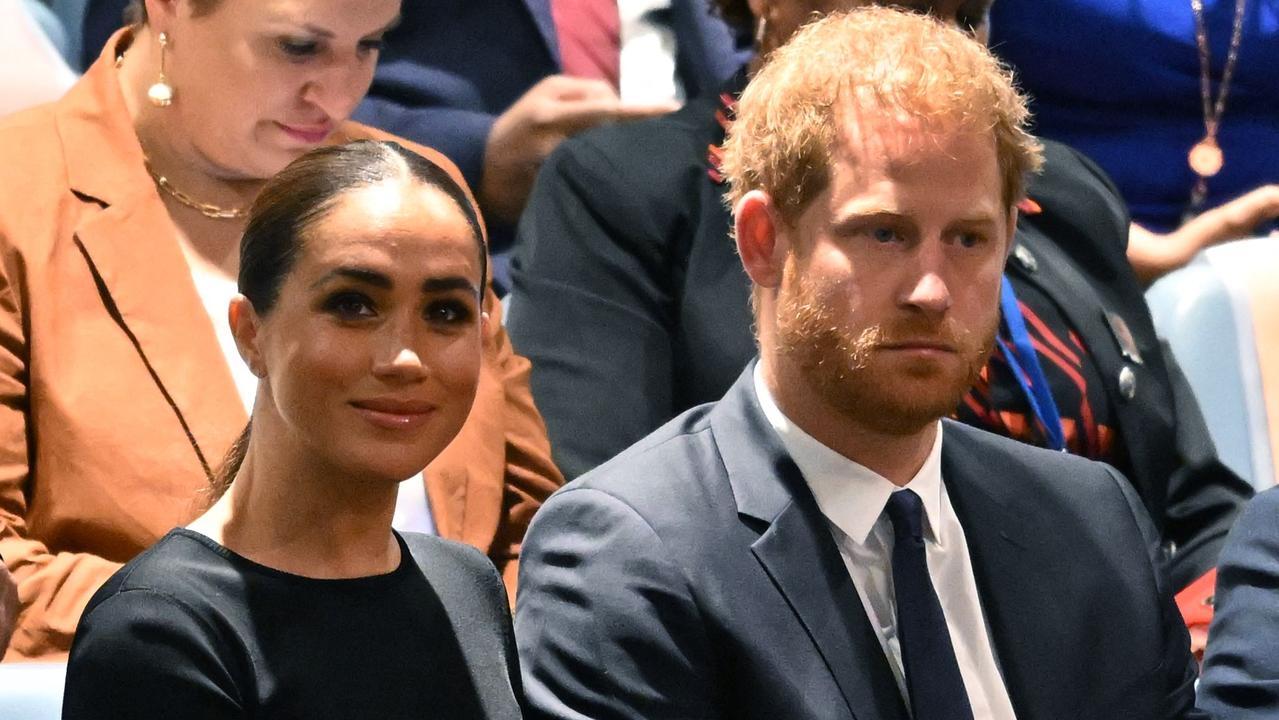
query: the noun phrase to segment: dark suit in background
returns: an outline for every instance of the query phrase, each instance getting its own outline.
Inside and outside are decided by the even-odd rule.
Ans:
[[[900,693],[823,514],[759,407],[752,380],[753,364],[719,403],[690,410],[620,456],[556,493],[536,517],[526,538],[515,624],[530,718],[657,719],[687,718],[907,720]],[[1010,699],[1021,720],[1164,720],[1192,717],[1194,668],[1184,628],[1159,571],[1158,536],[1130,485],[1105,465],[1028,446],[948,421],[943,423],[942,478],[966,534],[977,586]]]
[[[533,362],[532,388],[547,425],[556,462],[570,479],[597,466],[683,410],[719,398],[755,352],[748,282],[730,235],[731,220],[722,200],[723,187],[708,175],[707,149],[722,144],[725,130],[715,117],[723,103],[714,96],[695,100],[676,113],[658,119],[596,129],[566,141],[545,163],[519,227],[508,328],[516,348]],[[1016,254],[1006,270],[1015,288],[1035,287],[1027,302],[1049,297],[1079,335],[1100,377],[1119,436],[1118,468],[1131,480],[1169,547],[1176,546],[1171,585],[1179,590],[1212,567],[1232,521],[1252,490],[1220,462],[1193,396],[1181,372],[1157,338],[1140,286],[1125,259],[1128,216],[1112,184],[1090,161],[1065,146],[1049,142],[1044,173],[1032,180],[1029,191],[1043,211],[1020,219],[1016,240],[1035,261],[1023,264]],[[1124,317],[1144,363],[1127,362],[1105,319],[1106,310]],[[1126,365],[1134,374],[1133,397],[1124,396],[1117,378]],[[724,88],[730,95],[745,83],[741,75]]]
[[[1247,507],[1238,520],[1221,555],[1215,594],[1215,615],[1210,631],[1199,694],[1201,707],[1222,720],[1268,720],[1279,717],[1279,489],[1271,489],[1257,496]]]
[[[562,71],[549,0],[409,0],[403,4],[401,24],[388,35],[370,93],[353,117],[420,143],[424,138],[458,165],[470,186],[479,188],[487,135],[495,119],[541,79]],[[734,72],[743,59],[727,26],[711,12],[708,0],[672,0],[665,17],[676,38],[676,72],[688,98],[716,88]]]

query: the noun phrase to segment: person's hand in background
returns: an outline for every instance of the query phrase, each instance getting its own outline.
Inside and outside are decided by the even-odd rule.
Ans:
[[[1166,274],[1187,264],[1201,251],[1213,245],[1254,235],[1260,226],[1279,217],[1279,184],[1270,184],[1258,188],[1218,207],[1206,211],[1188,221],[1175,231],[1165,234],[1154,233],[1135,223],[1131,226],[1127,256],[1140,280],[1147,286]]]
[[[676,104],[629,105],[622,102],[613,88],[604,81],[557,75],[545,78],[532,87],[494,122],[486,143],[483,171],[477,197],[483,209],[493,220],[512,225],[522,212],[538,170],[547,156],[566,138],[597,125],[615,121],[645,118],[668,113],[678,108]]]

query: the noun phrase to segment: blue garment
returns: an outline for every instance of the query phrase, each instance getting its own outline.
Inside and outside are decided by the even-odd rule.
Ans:
[[[401,25],[389,34],[369,96],[357,111],[355,119],[437,149],[454,161],[473,188],[478,186],[485,142],[493,120],[540,80],[561,70],[550,0],[433,0],[403,3]],[[730,29],[710,11],[709,0],[672,0],[666,17],[675,34],[677,49],[677,73],[688,97],[715,90],[738,69],[744,58]]]
[[[1214,717],[1232,720],[1264,720],[1279,716],[1279,647],[1276,643],[1279,635],[1279,555],[1279,487],[1259,494],[1246,508],[1231,531],[1220,559],[1215,594],[1215,609],[1198,692],[1200,706]]]
[[[1199,59],[1190,0],[1001,0],[993,5],[991,48],[1017,69],[1021,85],[1033,96],[1038,134],[1073,146],[1095,160],[1112,177],[1131,207],[1133,219],[1159,232],[1178,225],[1197,178],[1187,165],[1187,153],[1204,135]],[[1221,173],[1208,181],[1207,209],[1264,184],[1279,181],[1279,4],[1273,0],[1248,0],[1241,47],[1218,137],[1226,160]],[[1212,92],[1215,101],[1229,46],[1236,0],[1203,0],[1211,52]]]

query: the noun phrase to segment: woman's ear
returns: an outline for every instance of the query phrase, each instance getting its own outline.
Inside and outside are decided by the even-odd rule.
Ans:
[[[179,0],[141,0],[146,8],[149,24],[158,29],[170,29],[173,19],[177,16]]]
[[[781,283],[784,265],[789,249],[789,242],[781,216],[769,195],[761,190],[752,190],[744,195],[737,203],[733,211],[736,243],[744,269],[755,285],[764,288],[777,288]]]
[[[231,300],[228,310],[228,322],[240,355],[252,373],[259,378],[263,378],[267,375],[265,365],[262,360],[262,354],[258,343],[260,320],[251,302],[243,295],[238,294]]]

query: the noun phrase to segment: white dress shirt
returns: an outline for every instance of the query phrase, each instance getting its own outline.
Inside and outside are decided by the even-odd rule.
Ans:
[[[807,482],[828,524],[905,701],[909,704],[896,625],[896,608],[891,564],[894,542],[892,525],[884,510],[890,494],[901,489],[885,478],[818,442],[790,421],[778,407],[764,381],[761,368],[757,364],[753,381],[763,412]],[[942,432],[939,424],[934,445],[922,467],[906,486],[921,498],[924,512],[923,525],[927,564],[945,619],[975,719],[1014,720],[1015,716],[997,662],[978,593],[964,531],[949,500],[941,475]]]
[[[671,0],[617,0],[620,27],[619,96],[625,103],[640,104],[674,101],[683,102],[684,92],[676,71],[676,39],[674,31],[668,24],[655,18],[656,13],[669,9]]]
[[[216,270],[195,254],[190,245],[183,241],[182,248],[203,305],[212,322],[219,345],[230,370],[238,393],[247,413],[251,414],[258,383],[257,377],[250,372],[240,355],[228,323],[228,309],[231,299],[238,294],[237,283]],[[420,473],[399,484],[392,526],[398,530],[435,534],[435,528],[423,477]]]

